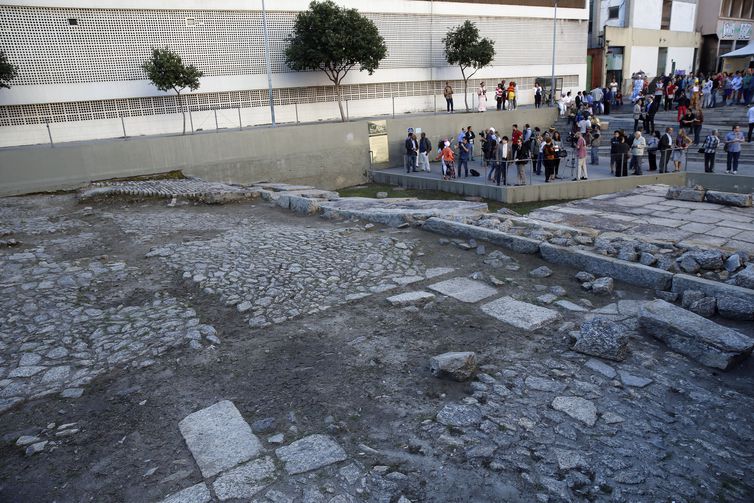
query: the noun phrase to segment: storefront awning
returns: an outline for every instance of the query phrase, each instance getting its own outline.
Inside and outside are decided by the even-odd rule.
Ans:
[[[721,55],[722,58],[749,57],[754,56],[754,43],[751,43],[746,46],[728,53]]]

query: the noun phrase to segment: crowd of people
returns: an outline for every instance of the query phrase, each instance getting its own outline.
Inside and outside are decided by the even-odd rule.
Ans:
[[[489,100],[494,99],[496,104],[496,111],[507,110],[513,110],[517,109],[518,97],[518,88],[516,82],[512,81],[508,82],[501,80],[495,87],[494,91],[489,92],[485,82],[481,82],[476,90],[477,100],[477,112],[485,112],[488,108]],[[446,109],[448,113],[454,113],[454,91],[449,82],[446,82],[443,92],[444,97],[446,101]],[[535,108],[540,108],[544,100],[544,89],[537,80],[532,91]]]
[[[544,177],[547,183],[561,179],[561,161],[569,155],[568,150],[569,145],[575,157],[577,174],[572,180],[587,180],[587,146],[592,145],[592,164],[598,164],[597,150],[599,143],[594,144],[594,136],[600,137],[599,129],[594,127],[582,135],[579,131],[567,136],[565,143],[559,131],[554,128],[545,131],[527,124],[522,128],[514,124],[509,135],[490,127],[477,135],[470,126],[461,129],[460,133],[441,138],[435,150],[425,132],[420,132],[418,138],[413,129],[409,129],[405,144],[405,172],[431,171],[430,158],[439,161],[443,180],[482,176],[490,183],[521,186],[527,184],[527,165],[531,164],[533,174]],[[515,166],[514,179],[508,180],[508,170]],[[481,172],[468,166],[477,161]]]

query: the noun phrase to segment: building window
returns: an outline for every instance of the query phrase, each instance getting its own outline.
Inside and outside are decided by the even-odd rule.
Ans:
[[[74,18],[68,18],[68,24],[71,26],[77,26],[78,24],[78,19]]]
[[[608,10],[608,19],[618,19],[619,17],[620,8],[619,6],[615,6],[613,7],[609,7]]]

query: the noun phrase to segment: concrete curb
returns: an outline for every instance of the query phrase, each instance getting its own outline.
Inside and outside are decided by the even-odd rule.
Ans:
[[[452,221],[434,217],[424,222],[421,228],[427,231],[459,238],[483,240],[506,248],[519,253],[534,254],[539,250],[540,242],[539,240],[509,234],[498,231]]]
[[[672,291],[681,294],[687,290],[697,290],[702,292],[707,296],[716,298],[718,302],[718,310],[720,315],[727,318],[750,320],[754,319],[754,291],[746,288],[678,273],[673,276]],[[730,302],[731,298],[737,301]]]

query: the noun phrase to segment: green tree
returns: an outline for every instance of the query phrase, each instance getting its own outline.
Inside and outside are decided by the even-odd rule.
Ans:
[[[10,81],[14,79],[17,75],[18,68],[9,61],[4,51],[0,51],[0,88],[11,88]]]
[[[341,83],[351,69],[358,65],[360,71],[366,70],[371,76],[381,61],[387,56],[386,45],[375,24],[354,9],[341,8],[330,0],[322,2],[312,1],[307,11],[299,12],[296,17],[293,32],[289,39],[290,44],[286,50],[286,62],[290,68],[296,71],[313,70],[322,70],[334,85],[342,121],[346,120],[342,102]]]
[[[167,91],[172,90],[176,93],[183,120],[183,134],[185,134],[186,126],[185,108],[182,102],[181,91],[187,88],[193,91],[199,88],[200,84],[199,79],[203,76],[202,72],[192,65],[185,65],[178,54],[168,49],[155,49],[152,52],[151,58],[144,63],[142,67],[150,81],[161,91]]]
[[[450,29],[443,40],[445,47],[445,56],[449,64],[459,66],[464,80],[464,95],[466,108],[469,112],[467,94],[468,80],[480,69],[490,64],[495,55],[494,42],[487,38],[480,38],[479,31],[474,22],[466,21],[461,25]],[[467,75],[467,71],[473,68],[472,72]]]

